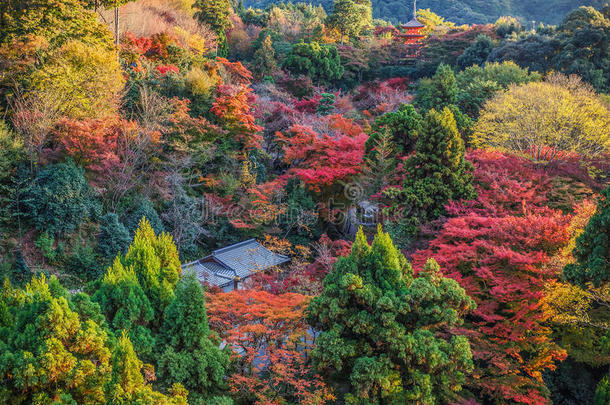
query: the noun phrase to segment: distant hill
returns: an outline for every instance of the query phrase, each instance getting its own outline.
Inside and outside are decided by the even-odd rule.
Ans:
[[[600,9],[608,0],[418,0],[418,8],[430,8],[432,11],[450,21],[461,24],[470,24],[477,23],[481,24],[494,22],[499,16],[510,15],[517,17],[524,23],[528,25],[533,21],[537,23],[542,22],[546,24],[557,24],[570,11],[582,5],[591,6]],[[406,22],[412,15],[412,0],[372,0],[374,17],[394,22]],[[244,0],[245,7],[265,8],[269,4],[281,2],[277,0]],[[315,4],[322,4],[327,11],[331,9],[333,0],[304,0],[304,2]]]

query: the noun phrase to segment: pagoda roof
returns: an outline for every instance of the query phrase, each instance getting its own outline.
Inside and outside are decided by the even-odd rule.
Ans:
[[[422,28],[426,26],[414,17],[413,19],[406,23],[401,25],[403,29],[404,28]]]

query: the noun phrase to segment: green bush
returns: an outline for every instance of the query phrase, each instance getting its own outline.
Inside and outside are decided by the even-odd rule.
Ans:
[[[50,235],[62,235],[74,231],[88,220],[95,220],[100,213],[101,208],[94,191],[89,185],[84,176],[84,169],[75,166],[73,162],[66,162],[47,166],[40,170],[34,179],[32,185],[24,191],[23,202],[24,210],[31,223],[40,231],[46,232]]]

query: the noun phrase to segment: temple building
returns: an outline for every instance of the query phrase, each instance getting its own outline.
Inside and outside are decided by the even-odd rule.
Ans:
[[[238,289],[243,282],[257,272],[266,270],[275,266],[280,266],[290,261],[289,257],[271,252],[254,239],[250,239],[239,243],[215,250],[209,255],[198,260],[182,265],[183,274],[193,272],[200,283],[219,288],[226,292]]]
[[[426,26],[419,21],[416,16],[417,12],[416,4],[416,0],[414,0],[413,13],[413,18],[406,23],[401,25],[401,27],[404,31],[400,36],[403,40],[405,44],[411,46],[407,55],[407,57],[414,57],[419,56],[419,48],[418,44],[425,35],[421,32]]]

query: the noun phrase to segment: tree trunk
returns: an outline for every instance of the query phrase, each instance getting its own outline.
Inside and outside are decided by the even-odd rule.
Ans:
[[[115,43],[118,47],[120,42],[119,35],[119,8],[117,5],[114,10],[114,17],[115,39]]]

